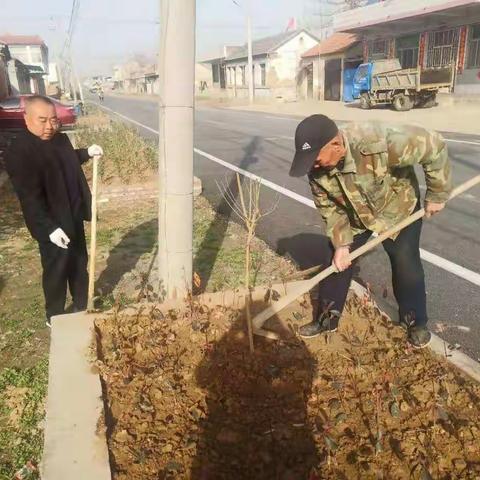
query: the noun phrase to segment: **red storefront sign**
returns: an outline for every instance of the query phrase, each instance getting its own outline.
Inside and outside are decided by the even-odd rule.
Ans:
[[[457,69],[458,73],[462,74],[465,64],[466,46],[467,32],[467,28],[468,27],[464,26],[460,28],[460,30],[459,51],[457,65]]]
[[[425,32],[420,35],[419,50],[419,56],[418,63],[420,67],[424,67],[425,50],[426,46],[427,32],[426,34]]]

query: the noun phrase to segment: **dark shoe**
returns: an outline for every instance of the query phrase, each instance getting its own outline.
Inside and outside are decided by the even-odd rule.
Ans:
[[[417,349],[421,349],[427,347],[431,340],[431,334],[428,329],[424,326],[415,326],[409,328],[407,332],[407,340],[411,346]]]
[[[300,337],[305,338],[313,338],[327,332],[333,332],[337,331],[339,322],[339,316],[338,312],[332,312],[334,311],[319,315],[318,319],[300,327],[298,333]]]

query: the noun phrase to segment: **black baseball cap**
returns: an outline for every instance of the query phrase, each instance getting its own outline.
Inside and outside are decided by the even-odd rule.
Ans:
[[[338,134],[338,128],[334,121],[324,115],[318,114],[305,118],[297,127],[295,137],[295,148],[296,152],[292,164],[289,174],[293,177],[300,177],[309,173],[316,161],[319,151]]]

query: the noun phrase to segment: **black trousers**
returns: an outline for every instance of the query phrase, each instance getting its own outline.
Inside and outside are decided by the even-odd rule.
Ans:
[[[423,267],[421,262],[419,246],[422,223],[421,219],[402,230],[396,240],[387,239],[382,244],[391,261],[393,292],[398,304],[400,321],[405,321],[409,323],[414,321],[416,325],[425,326],[427,322],[426,293]],[[318,293],[320,304],[320,311],[333,302],[331,309],[342,313],[353,274],[353,264],[348,270],[333,274],[320,283],[318,287]],[[353,251],[366,243],[373,232],[368,231],[355,236],[350,250]],[[334,247],[330,244],[329,249],[324,252],[325,256],[320,262],[324,265],[331,265],[334,253]]]
[[[67,249],[63,249],[50,242],[39,243],[39,247],[43,271],[42,280],[47,318],[64,313],[68,285],[73,301],[73,305],[76,310],[85,310],[87,306],[88,288],[88,274],[87,270],[88,258],[83,221],[77,221],[75,225],[75,236],[71,238]]]

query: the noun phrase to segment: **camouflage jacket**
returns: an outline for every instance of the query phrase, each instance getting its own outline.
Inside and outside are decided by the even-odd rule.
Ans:
[[[342,169],[340,165],[328,172],[319,170],[309,175],[309,180],[315,203],[326,223],[326,232],[335,248],[351,244],[355,235],[367,230],[380,233],[393,226],[413,212],[420,196],[419,185],[413,166],[418,163],[422,166],[425,174],[427,190],[425,200],[433,202],[446,202],[451,191],[451,168],[446,145],[440,134],[414,126],[385,126],[373,123],[358,125],[350,125],[342,131],[347,150]]]

